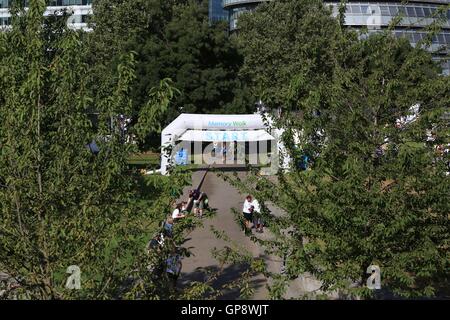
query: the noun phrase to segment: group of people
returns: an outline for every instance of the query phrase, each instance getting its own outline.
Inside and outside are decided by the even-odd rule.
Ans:
[[[246,232],[251,232],[252,229],[259,233],[263,233],[264,223],[262,219],[260,206],[258,201],[250,195],[246,196],[243,206],[243,214],[246,228]]]
[[[180,203],[174,203],[171,218],[175,221],[179,219],[185,218],[189,213],[189,205],[192,203],[193,212],[196,217],[203,218],[204,210],[208,208],[209,200],[207,194],[204,192],[202,192],[198,189],[194,189],[189,191],[189,197],[188,201],[183,201]]]
[[[206,194],[197,189],[189,191],[189,197],[188,201],[183,201],[179,203],[174,202],[172,214],[167,216],[167,219],[162,223],[161,230],[153,239],[151,239],[147,246],[148,253],[155,252],[158,254],[162,253],[164,247],[168,246],[170,253],[168,257],[164,262],[163,265],[157,266],[149,266],[149,271],[159,275],[164,271],[170,280],[171,279],[173,287],[176,287],[176,283],[178,278],[181,273],[182,265],[182,255],[180,252],[182,248],[177,247],[172,239],[173,237],[174,225],[178,219],[179,220],[189,215],[189,207],[192,202],[193,212],[195,216],[202,217],[206,208],[208,207],[208,198]]]
[[[220,155],[223,163],[224,163],[228,160],[227,155],[229,153],[231,158],[234,162],[236,159],[238,145],[237,141],[232,141],[228,143],[225,141],[220,143],[216,141],[213,143],[212,156],[218,159]]]

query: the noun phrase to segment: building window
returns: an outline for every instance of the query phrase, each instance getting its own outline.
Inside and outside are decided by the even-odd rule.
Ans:
[[[407,15],[410,17],[415,17],[416,15],[414,8],[415,7],[407,7]]]
[[[418,17],[425,17],[425,15],[423,10],[424,9],[420,7],[416,7],[415,9]]]
[[[9,4],[8,5],[8,0],[0,0],[0,8],[8,8]]]

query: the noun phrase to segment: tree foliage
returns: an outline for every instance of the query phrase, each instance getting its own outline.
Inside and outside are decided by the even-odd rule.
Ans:
[[[449,239],[449,198],[448,155],[436,153],[436,146],[449,144],[448,126],[449,78],[439,75],[440,69],[432,60],[430,52],[412,48],[405,39],[396,39],[389,31],[369,36],[359,35],[353,30],[346,29],[331,17],[321,1],[301,1],[281,0],[261,6],[255,14],[247,15],[240,20],[240,41],[246,45],[244,70],[252,77],[253,85],[270,106],[282,106],[283,114],[276,124],[285,129],[283,140],[294,162],[290,173],[280,172],[276,183],[251,179],[243,185],[260,185],[254,192],[257,198],[273,201],[287,212],[281,219],[265,214],[277,240],[265,244],[267,248],[287,257],[287,275],[277,282],[287,284],[285,280],[310,271],[322,283],[322,289],[329,293],[337,289],[344,296],[374,297],[377,293],[366,288],[366,269],[371,265],[380,265],[382,285],[388,292],[405,297],[422,297],[443,294],[448,283]],[[302,171],[295,164],[300,155],[308,155],[312,160],[307,171]],[[414,106],[420,111],[413,117]],[[411,121],[397,121],[408,116]]]
[[[31,1],[28,12],[18,8],[13,13],[13,28],[0,34],[0,124],[0,271],[5,272],[20,285],[14,292],[18,298],[60,299],[73,298],[116,298],[130,288],[125,284],[134,268],[145,268],[149,258],[145,254],[145,244],[155,230],[155,225],[165,217],[165,211],[186,181],[186,175],[174,173],[173,178],[158,177],[159,183],[149,184],[127,164],[127,157],[137,149],[133,144],[124,144],[122,136],[114,122],[118,114],[129,114],[132,107],[130,92],[135,73],[133,54],[122,54],[113,77],[103,79],[99,86],[113,83],[108,95],[92,91],[88,84],[95,69],[84,60],[87,50],[80,33],[68,29],[64,20],[60,23],[44,21],[45,0]],[[72,291],[65,288],[66,270],[72,264],[81,268],[82,289]],[[153,290],[140,293],[143,298],[168,297],[167,281],[155,281],[151,283]],[[155,107],[167,104],[172,87],[166,86],[155,90],[151,103]],[[87,115],[93,110],[98,111],[98,125],[94,126]],[[95,153],[87,145],[94,140],[100,151]],[[142,121],[152,125],[154,120],[143,115]]]
[[[94,3],[93,32],[89,35],[91,50],[90,56],[94,64],[99,64],[99,75],[115,69],[118,57],[124,52],[135,51],[136,55],[137,77],[133,85],[134,115],[138,114],[147,101],[150,88],[158,86],[160,79],[169,78],[180,92],[174,99],[173,103],[160,123],[167,124],[181,112],[204,113],[221,113],[246,112],[253,104],[246,89],[245,83],[237,76],[242,62],[242,56],[238,51],[234,42],[228,35],[226,23],[217,23],[210,25],[208,19],[208,1],[188,0],[169,1],[165,0],[142,0],[137,1],[123,0],[101,0]],[[156,140],[156,136],[150,136],[147,142],[151,145],[151,141]]]

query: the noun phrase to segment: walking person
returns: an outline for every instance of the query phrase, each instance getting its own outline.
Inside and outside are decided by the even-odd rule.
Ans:
[[[244,202],[242,211],[243,211],[244,222],[245,222],[246,233],[252,230],[251,229],[250,223],[251,223],[253,219],[252,214],[252,210],[253,212],[254,208],[252,204],[252,200],[253,200],[251,195],[247,195]]]
[[[209,200],[207,195],[205,192],[201,192],[197,202],[197,206],[198,216],[200,218],[202,218],[204,211],[208,206]]]
[[[253,207],[253,225],[255,229],[255,231],[259,233],[263,233],[263,222],[261,214],[261,211],[259,203],[257,199],[253,199],[251,203]]]
[[[216,159],[217,155],[218,146],[218,142],[216,141],[214,141],[213,144],[212,153],[212,157]]]
[[[226,164],[227,152],[227,146],[226,142],[223,142],[222,147],[222,160],[223,164]]]

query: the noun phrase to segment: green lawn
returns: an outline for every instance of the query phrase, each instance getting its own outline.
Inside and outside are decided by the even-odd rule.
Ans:
[[[146,153],[136,154],[133,155],[128,158],[128,164],[144,169],[145,168],[153,168],[159,166],[160,162],[160,153],[147,152]]]

